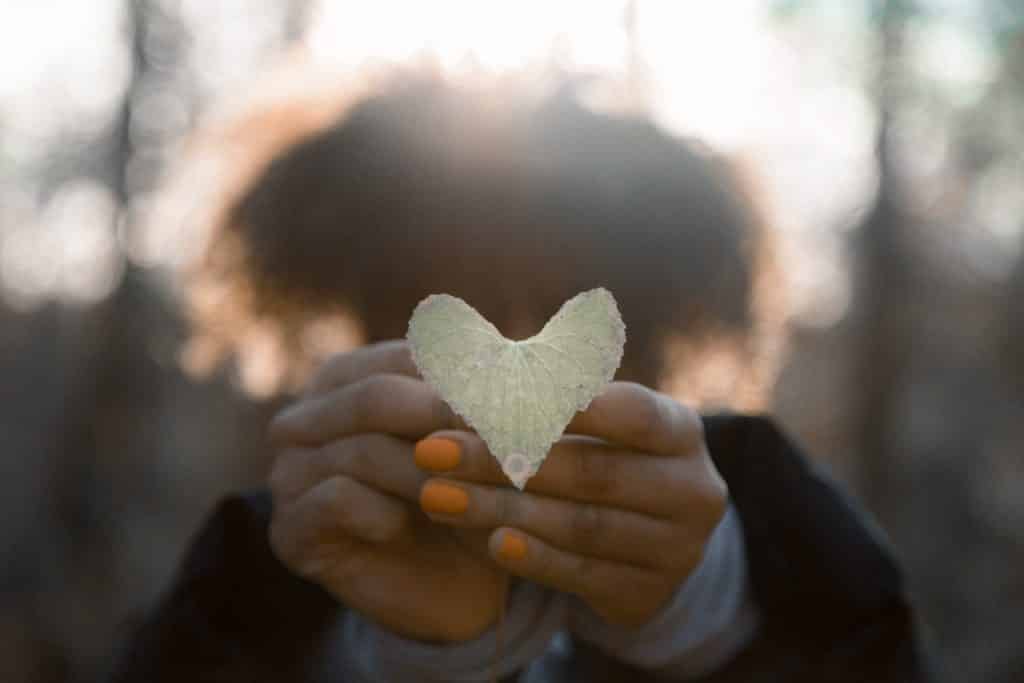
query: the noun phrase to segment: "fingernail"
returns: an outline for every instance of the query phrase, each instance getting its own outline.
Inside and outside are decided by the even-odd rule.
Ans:
[[[527,551],[526,539],[517,533],[505,531],[503,532],[498,552],[499,556],[503,559],[513,561],[518,561],[525,558]]]
[[[469,501],[468,494],[458,486],[439,481],[429,481],[424,486],[420,495],[420,504],[425,512],[430,513],[453,515],[459,515],[465,512],[468,507]]]
[[[461,455],[459,444],[453,440],[441,438],[428,438],[420,441],[416,444],[414,451],[415,464],[422,469],[434,471],[446,471],[454,469],[459,463]]]

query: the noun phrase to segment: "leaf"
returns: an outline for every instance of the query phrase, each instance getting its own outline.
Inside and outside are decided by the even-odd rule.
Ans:
[[[602,287],[581,293],[566,302],[537,335],[521,341],[510,340],[463,300],[446,294],[430,295],[418,304],[411,317],[407,336],[415,362],[422,376],[459,415],[482,437],[512,483],[521,490],[541,466],[552,444],[559,438],[576,412],[584,410],[611,380],[620,363],[625,341],[625,327],[613,296]]]

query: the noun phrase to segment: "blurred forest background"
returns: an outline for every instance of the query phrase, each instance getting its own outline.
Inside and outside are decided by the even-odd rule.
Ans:
[[[7,0],[0,5],[0,377],[0,681],[101,681],[118,646],[167,581],[188,539],[220,494],[260,483],[269,459],[262,426],[274,407],[259,377],[228,370],[197,380],[179,362],[186,337],[177,278],[191,239],[153,219],[156,191],[193,131],[224,110],[223,103],[249,98],[269,64],[301,55],[351,71],[371,61],[426,59],[452,70],[524,69],[604,74],[673,133],[699,137],[756,170],[771,218],[780,231],[792,307],[792,338],[772,407],[823,463],[862,496],[892,536],[948,682],[1024,681],[1024,353],[1017,341],[1024,334],[1024,4],[1019,0],[747,0],[725,3],[635,1],[488,4],[286,0]]]

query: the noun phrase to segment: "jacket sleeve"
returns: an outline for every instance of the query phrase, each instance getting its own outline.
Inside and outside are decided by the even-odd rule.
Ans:
[[[339,615],[340,605],[324,590],[289,573],[273,556],[267,536],[270,512],[269,494],[229,497],[220,503],[193,543],[171,587],[122,652],[111,680],[116,683],[201,681],[261,683],[314,680],[322,641]]]
[[[761,628],[750,645],[726,667],[703,679],[701,683],[832,682],[910,683],[932,680],[918,638],[914,614],[907,599],[901,573],[880,532],[862,509],[813,465],[768,417],[723,415],[704,418],[710,454],[729,487],[731,499],[743,523],[751,586],[761,617]],[[587,644],[574,640],[576,680],[660,680],[656,676],[628,668]]]
[[[328,669],[333,659],[325,654],[334,646],[344,607],[323,589],[292,574],[277,559],[269,546],[268,533],[272,502],[266,490],[247,495],[226,497],[216,508],[192,544],[169,590],[131,639],[116,663],[111,683],[179,683],[186,681],[217,683],[345,683],[341,673]],[[513,672],[503,683],[514,681],[520,672]]]

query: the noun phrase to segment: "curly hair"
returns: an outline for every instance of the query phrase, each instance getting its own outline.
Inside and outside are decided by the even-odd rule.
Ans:
[[[191,365],[208,367],[231,353],[253,360],[256,346],[277,359],[269,390],[296,385],[319,355],[350,344],[402,337],[414,305],[429,293],[444,292],[463,298],[512,337],[533,333],[569,296],[599,285],[613,291],[623,313],[629,336],[619,377],[659,385],[668,381],[698,402],[757,404],[771,378],[783,324],[771,254],[772,241],[735,172],[697,143],[672,137],[641,116],[598,113],[581,104],[571,85],[543,97],[525,96],[504,84],[457,84],[419,75],[394,78],[303,126],[286,113],[247,127],[250,133],[273,125],[292,131],[263,146],[265,164],[253,164],[215,217],[201,257],[188,272],[186,291],[194,332]],[[720,375],[713,383],[698,376],[704,366]]]

